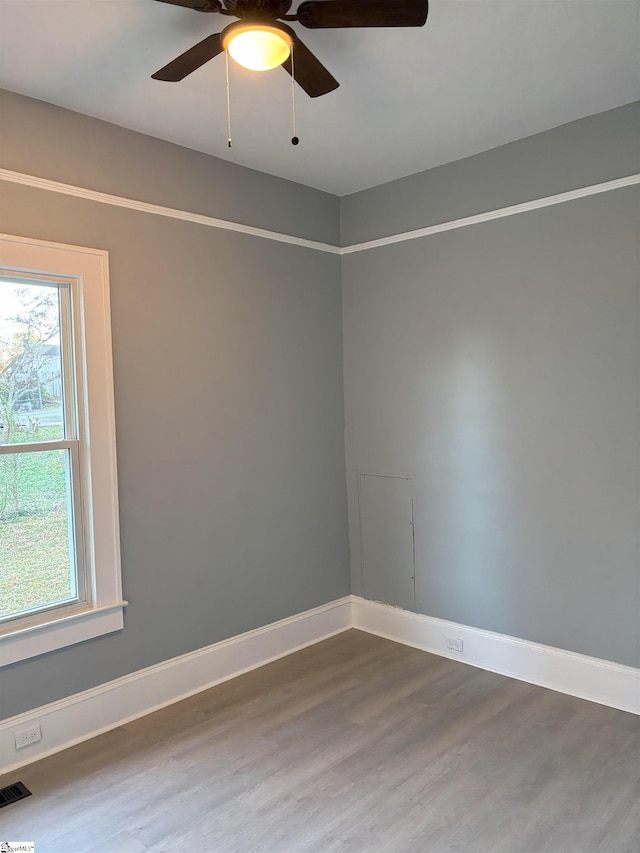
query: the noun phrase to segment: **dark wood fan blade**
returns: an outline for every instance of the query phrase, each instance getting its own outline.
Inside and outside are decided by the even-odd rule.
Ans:
[[[204,12],[219,12],[223,5],[217,0],[157,0],[157,2],[161,2],[182,7]]]
[[[292,76],[292,67],[291,56],[283,63],[283,67],[310,97],[318,97],[338,88],[339,83],[297,36],[294,41],[293,54],[293,64],[294,70]]]
[[[220,32],[206,38],[194,46],[152,75],[152,79],[174,82],[180,81],[223,51]]]
[[[336,79],[300,39],[296,36],[293,46],[293,77],[297,84],[302,87],[310,98],[316,98],[320,95],[325,95],[335,89],[340,85]],[[291,56],[283,62],[282,66],[287,73],[291,75]]]
[[[298,19],[302,25],[308,28],[388,27],[419,27],[425,24],[428,12],[428,0],[307,0],[298,7],[297,13]]]

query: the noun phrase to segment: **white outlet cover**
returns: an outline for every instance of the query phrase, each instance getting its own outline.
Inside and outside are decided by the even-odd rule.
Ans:
[[[16,732],[14,737],[16,750],[21,749],[32,744],[40,741],[42,737],[40,724],[31,728]]]

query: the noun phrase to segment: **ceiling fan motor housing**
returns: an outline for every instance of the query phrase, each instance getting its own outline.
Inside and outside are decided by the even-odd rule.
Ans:
[[[225,7],[228,12],[242,19],[249,18],[255,19],[258,18],[263,19],[265,18],[276,19],[282,16],[286,15],[291,5],[291,0],[226,0]]]
[[[222,3],[218,0],[204,0],[198,5],[193,6],[194,10],[197,11],[207,13],[219,13],[222,9]]]

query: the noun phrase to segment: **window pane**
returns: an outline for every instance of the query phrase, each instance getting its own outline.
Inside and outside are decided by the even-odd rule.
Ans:
[[[5,278],[0,280],[0,444],[64,439],[63,396],[59,297],[59,287],[27,283],[21,283]]]
[[[36,452],[0,454],[0,619],[27,610],[71,600],[77,598],[73,546],[70,479],[69,472],[69,450],[53,450]]]

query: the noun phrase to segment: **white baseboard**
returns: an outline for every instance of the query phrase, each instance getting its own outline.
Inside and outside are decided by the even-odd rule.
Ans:
[[[139,671],[83,692],[0,722],[0,773],[10,772],[289,654],[352,627],[484,669],[622,710],[640,715],[640,670],[603,660],[407,611],[354,596],[347,596],[330,603]],[[37,725],[41,726],[42,740],[16,751],[15,733]],[[445,646],[445,636],[463,640],[463,653],[449,651]]]
[[[632,713],[640,714],[640,670],[608,661],[407,611],[402,609],[352,596],[352,627],[487,670]],[[445,646],[445,637],[463,640],[463,653],[450,651]]]
[[[351,627],[351,597],[347,596],[327,604],[150,667],[61,700],[0,722],[0,773],[9,772],[140,717],[345,630]],[[37,725],[41,726],[42,740],[16,751],[14,737],[17,732]]]

